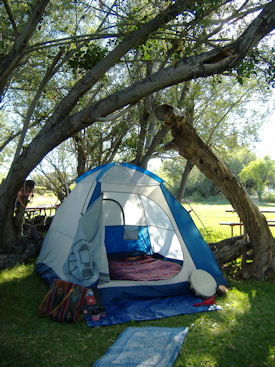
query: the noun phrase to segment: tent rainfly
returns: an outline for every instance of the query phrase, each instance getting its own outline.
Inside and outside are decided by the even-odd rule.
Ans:
[[[191,273],[198,268],[211,274],[218,285],[227,284],[217,264],[211,251],[195,225],[190,215],[165,187],[163,180],[154,174],[137,166],[125,163],[121,164],[110,163],[93,169],[77,179],[75,187],[58,209],[43,243],[36,267],[37,273],[50,284],[56,278],[70,281],[88,287],[97,285],[104,302],[115,302],[122,299],[145,299],[180,295],[188,289],[188,283]]]

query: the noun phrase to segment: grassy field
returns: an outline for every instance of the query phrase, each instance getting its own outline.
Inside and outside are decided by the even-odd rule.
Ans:
[[[202,234],[206,242],[216,242],[231,236],[231,231],[230,226],[219,225],[222,222],[239,222],[239,216],[235,213],[230,213],[225,211],[233,208],[229,203],[223,202],[214,202],[198,203],[184,204],[185,209],[189,211],[191,210],[190,215]],[[271,209],[275,211],[275,203],[266,203],[258,207],[261,209]],[[275,213],[267,213],[265,215],[267,219],[275,220]],[[234,235],[239,235],[240,233],[239,227],[235,226],[234,229]],[[275,227],[270,227],[271,231],[275,238]]]
[[[275,320],[274,316],[275,304],[275,282],[267,282],[230,280],[230,292],[224,297],[217,298],[217,304],[221,305],[224,310],[188,315],[184,315],[146,322],[132,322],[100,328],[89,328],[82,318],[75,324],[61,324],[48,319],[41,319],[38,315],[38,307],[47,290],[47,286],[41,280],[34,271],[34,264],[25,265],[21,265],[9,270],[5,270],[0,273],[0,367],[7,367],[49,367],[86,367],[90,366],[105,353],[124,329],[129,326],[137,326],[189,327],[189,332],[175,364],[176,367],[185,366],[234,366],[238,367],[275,366]],[[214,240],[221,239],[229,236],[230,230],[219,225],[220,221],[228,220],[232,214],[224,212],[229,206],[225,204],[216,205],[212,204],[204,205],[192,204],[194,221],[198,221],[194,213],[197,213]]]

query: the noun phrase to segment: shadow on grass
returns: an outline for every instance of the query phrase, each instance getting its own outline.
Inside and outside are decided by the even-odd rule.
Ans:
[[[275,339],[274,328],[275,284],[270,282],[262,283],[254,281],[248,282],[235,282],[233,290],[221,301],[217,302],[223,306],[223,311],[204,314],[199,321],[195,323],[193,333],[191,328],[187,338],[175,367],[184,366],[216,366],[229,367],[233,366],[240,367],[275,366]]]
[[[230,320],[230,324],[225,333],[221,332],[219,337],[223,339],[225,343],[224,347],[230,354],[230,359],[228,364],[228,357],[224,359],[224,353],[220,353],[217,365],[222,366],[263,366],[275,366],[274,354],[275,336],[274,332],[275,328],[274,318],[275,300],[275,284],[270,282],[262,283],[255,281],[251,281],[245,284],[240,282],[236,285],[237,292],[241,292],[243,299],[239,306],[235,306],[239,314],[235,316],[235,321]]]

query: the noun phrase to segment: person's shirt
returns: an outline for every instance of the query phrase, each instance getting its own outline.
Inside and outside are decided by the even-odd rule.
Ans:
[[[26,189],[25,191],[24,188],[25,187],[21,187],[17,194],[17,202],[19,202],[21,206],[25,208],[29,200],[29,198],[32,194],[32,190]]]

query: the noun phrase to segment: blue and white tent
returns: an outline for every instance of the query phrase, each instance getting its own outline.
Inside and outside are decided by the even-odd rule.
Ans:
[[[95,168],[77,179],[76,186],[58,209],[43,243],[36,267],[39,275],[50,284],[56,278],[70,281],[88,287],[96,284],[105,302],[126,299],[145,299],[181,295],[188,287],[188,281],[191,273],[196,269],[203,269],[212,275],[218,284],[227,284],[208,246],[205,242],[189,214],[172,195],[166,188],[162,179],[150,172],[139,167],[128,164],[118,164],[112,163]],[[122,280],[110,280],[108,259],[120,257],[133,257],[142,254],[156,257],[160,259],[180,264],[180,270],[174,275],[167,279],[142,281]]]

